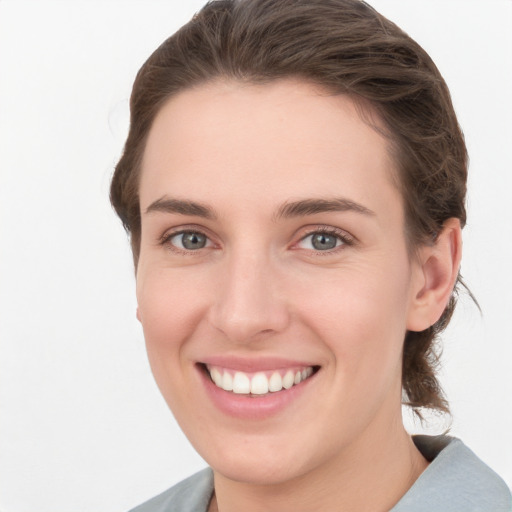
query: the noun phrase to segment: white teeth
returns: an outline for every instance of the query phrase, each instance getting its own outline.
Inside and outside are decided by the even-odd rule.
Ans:
[[[233,380],[232,376],[228,372],[224,372],[222,379],[222,386],[221,386],[225,391],[229,391],[233,390]]]
[[[254,375],[251,381],[251,393],[260,395],[268,393],[269,389],[269,381],[264,373],[258,373]]]
[[[223,377],[221,373],[218,369],[214,368],[213,368],[210,373],[213,381],[219,387],[223,387]]]
[[[241,372],[236,372],[233,379],[232,387],[234,393],[239,394],[248,394],[251,389],[251,382],[248,376]]]
[[[283,387],[283,381],[280,374],[278,372],[274,372],[270,378],[268,387],[269,391],[274,392],[281,391]]]
[[[217,387],[238,394],[264,395],[270,392],[278,392],[284,389],[287,390],[310,377],[313,373],[313,367],[307,367],[300,370],[287,370],[284,376],[278,371],[274,371],[268,378],[269,373],[259,372],[251,376],[243,372],[238,371],[233,374],[228,371],[221,368],[208,366],[207,368],[213,381]]]
[[[290,369],[285,375],[283,379],[283,388],[288,389],[290,389],[294,384],[294,375],[292,371]]]

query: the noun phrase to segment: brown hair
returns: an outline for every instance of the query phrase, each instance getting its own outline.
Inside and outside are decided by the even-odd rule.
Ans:
[[[398,184],[403,198],[406,218],[406,233],[410,248],[434,242],[447,218],[459,218],[463,227],[466,219],[465,204],[467,168],[467,154],[463,136],[458,124],[447,86],[435,65],[425,51],[397,26],[360,0],[217,0],[208,3],[192,20],[162,44],[148,59],[137,74],[130,102],[131,120],[129,133],[122,157],[116,167],[111,186],[111,202],[130,235],[135,265],[140,251],[140,212],[138,189],[140,167],[147,137],[155,116],[166,100],[180,91],[221,77],[257,83],[293,77],[313,82],[337,94],[347,94],[376,113],[384,125],[397,165]],[[448,324],[456,303],[457,285],[446,308],[438,322],[423,332],[407,332],[404,345],[402,381],[404,400],[421,417],[420,409],[424,407],[449,413],[447,403],[436,378],[438,358],[435,348],[435,338]]]

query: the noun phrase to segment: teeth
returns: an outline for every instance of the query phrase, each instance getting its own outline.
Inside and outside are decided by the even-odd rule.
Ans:
[[[290,389],[294,384],[294,375],[292,371],[290,369],[285,375],[283,379],[283,387],[286,389]]]
[[[271,377],[269,381],[268,387],[269,391],[274,392],[281,391],[283,387],[283,380],[281,376],[278,372],[274,372]]]
[[[287,370],[283,376],[283,371],[265,372],[260,372],[249,375],[243,372],[238,371],[233,374],[226,370],[216,367],[207,367],[212,380],[216,386],[227,391],[231,391],[236,394],[266,395],[270,392],[276,392],[289,389],[310,377],[313,373],[313,367],[308,367],[295,370]]]
[[[215,384],[219,387],[223,387],[223,378],[221,373],[218,369],[214,368],[210,371],[211,377]]]
[[[224,372],[222,379],[222,389],[229,391],[233,390],[233,380],[232,376],[228,372]]]
[[[248,376],[241,372],[236,372],[233,379],[232,385],[232,389],[234,393],[239,394],[249,394],[251,387],[251,382]]]
[[[260,395],[269,393],[269,381],[264,373],[259,373],[254,375],[251,381],[251,393]]]

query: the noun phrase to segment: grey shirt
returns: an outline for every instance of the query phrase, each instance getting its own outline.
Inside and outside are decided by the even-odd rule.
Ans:
[[[458,439],[446,436],[413,436],[414,442],[423,455],[431,463],[409,490],[389,512],[512,512],[512,498],[508,488],[501,478],[486,465]],[[179,483],[163,493],[135,508],[130,512],[206,512],[213,492],[213,471],[207,468]]]

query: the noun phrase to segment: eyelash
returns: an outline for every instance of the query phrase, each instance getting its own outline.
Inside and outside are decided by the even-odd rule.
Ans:
[[[323,234],[335,237],[342,243],[338,246],[324,251],[320,250],[310,249],[314,254],[323,256],[337,252],[347,246],[352,246],[356,243],[356,239],[345,231],[338,228],[323,226],[316,226],[303,235],[298,242],[293,243],[292,249],[299,250],[296,246],[311,236],[318,234]],[[185,234],[196,234],[206,237],[211,243],[211,238],[203,231],[199,229],[190,227],[189,229],[183,228],[176,231],[167,232],[162,235],[159,240],[159,245],[168,246],[172,252],[185,255],[192,255],[201,252],[201,249],[192,250],[182,249],[171,243],[171,241],[174,237]]]
[[[201,252],[201,249],[191,250],[183,249],[171,243],[172,239],[177,236],[187,234],[193,234],[202,236],[206,237],[207,241],[211,243],[211,237],[203,231],[194,227],[186,228],[187,227],[175,231],[167,232],[162,235],[159,239],[159,245],[165,246],[174,253],[182,255],[195,255]]]
[[[315,226],[303,236],[300,239],[294,246],[302,242],[313,235],[322,234],[332,236],[338,239],[341,243],[340,245],[328,250],[320,250],[310,249],[315,255],[322,256],[332,255],[345,247],[353,246],[356,242],[355,238],[347,232],[337,228],[325,226]]]

